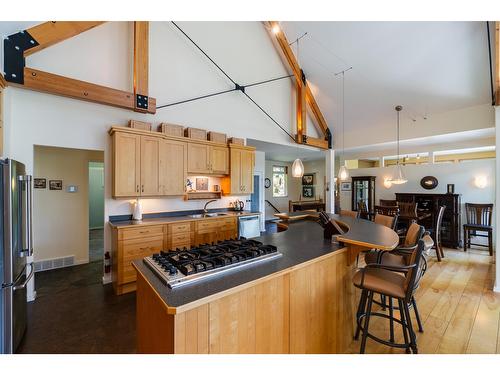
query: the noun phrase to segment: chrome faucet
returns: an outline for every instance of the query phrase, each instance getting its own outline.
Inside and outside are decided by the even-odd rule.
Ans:
[[[207,206],[212,202],[216,202],[218,200],[212,199],[214,200],[210,200],[205,203],[203,210],[204,214],[207,214],[208,212]]]

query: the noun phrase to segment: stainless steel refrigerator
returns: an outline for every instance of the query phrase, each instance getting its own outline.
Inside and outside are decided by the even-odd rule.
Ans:
[[[26,329],[27,313],[27,296],[26,287],[33,275],[34,270],[31,264],[27,264],[26,258],[32,255],[33,251],[32,240],[32,181],[31,176],[27,175],[24,164],[8,159],[0,160],[0,222],[0,353],[13,353],[21,341]]]

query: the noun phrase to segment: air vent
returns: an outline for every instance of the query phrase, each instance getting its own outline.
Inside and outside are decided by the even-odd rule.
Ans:
[[[35,271],[36,272],[44,271],[54,269],[66,267],[75,265],[74,264],[74,256],[67,256],[69,257],[54,258],[54,259],[39,261],[34,263]]]

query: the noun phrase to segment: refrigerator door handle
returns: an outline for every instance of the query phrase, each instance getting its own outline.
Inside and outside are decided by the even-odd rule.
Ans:
[[[32,224],[32,176],[28,175],[18,176],[20,182],[25,183],[26,195],[26,199],[25,216],[26,220],[24,237],[25,235],[25,246],[20,252],[20,257],[28,256],[32,256],[33,254]]]
[[[22,284],[13,286],[13,290],[15,291],[16,290],[24,289],[27,285],[33,276],[34,274],[34,269],[32,266],[31,269],[30,273],[23,283]]]

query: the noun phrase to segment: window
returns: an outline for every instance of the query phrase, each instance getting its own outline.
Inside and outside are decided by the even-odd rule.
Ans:
[[[287,166],[273,166],[273,197],[287,197]]]

